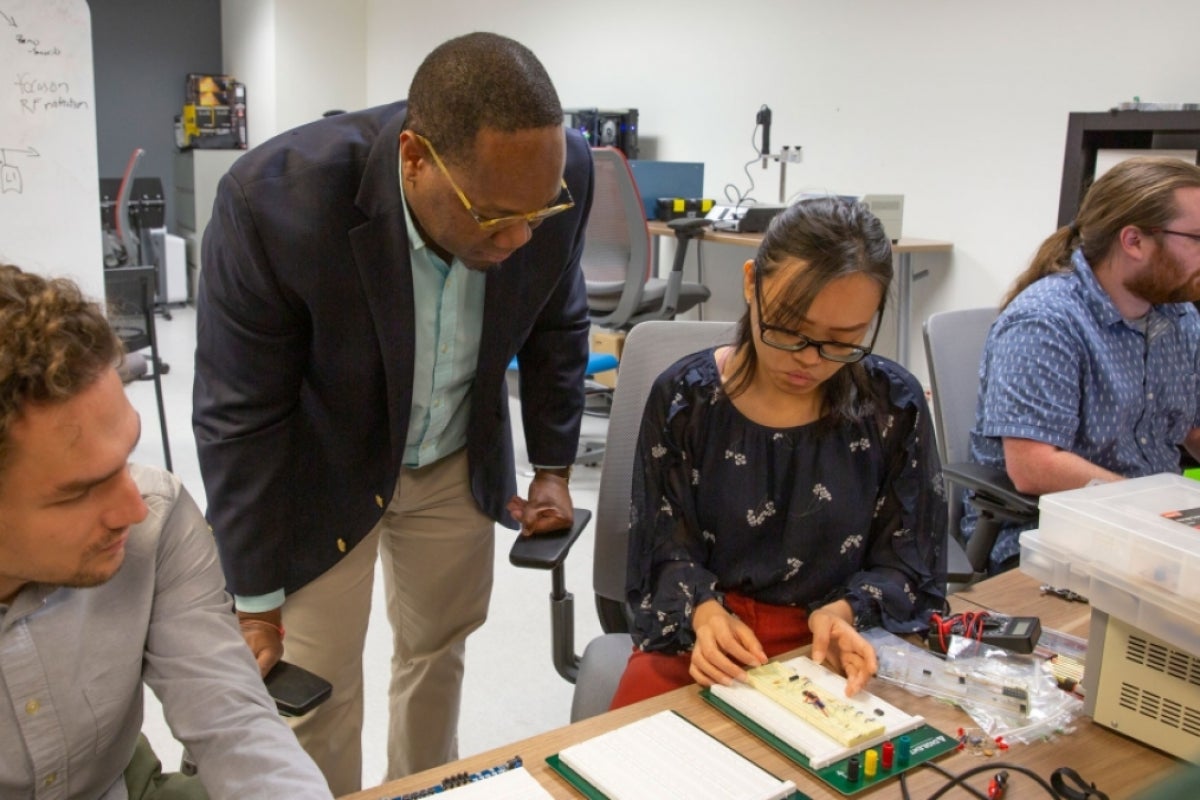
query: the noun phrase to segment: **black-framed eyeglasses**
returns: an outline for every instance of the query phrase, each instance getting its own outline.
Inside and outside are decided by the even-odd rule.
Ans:
[[[762,301],[761,271],[755,268],[755,297],[760,337],[764,344],[783,351],[798,352],[814,346],[820,357],[830,361],[841,363],[857,363],[871,353],[881,326],[877,323],[869,345],[856,345],[843,342],[815,340],[798,332],[767,324],[764,320]],[[882,309],[876,312],[877,316]]]
[[[1155,233],[1166,234],[1183,237],[1200,243],[1200,234],[1186,232],[1163,228],[1154,228],[1151,230]]]
[[[449,182],[466,210],[483,231],[491,232],[524,222],[533,228],[547,218],[573,208],[575,203],[565,180],[561,182],[562,187],[559,202],[533,212],[490,218],[479,214],[454,180],[433,145],[426,137],[413,131],[413,135],[430,153],[439,169]]]

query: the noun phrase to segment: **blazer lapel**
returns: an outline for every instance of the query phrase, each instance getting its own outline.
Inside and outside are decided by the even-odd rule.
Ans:
[[[408,241],[398,182],[398,137],[405,115],[400,113],[384,127],[371,151],[356,202],[368,220],[350,231],[350,239],[361,283],[377,337],[386,381],[393,471],[398,473],[403,457],[411,408],[412,365],[415,353],[414,299]]]

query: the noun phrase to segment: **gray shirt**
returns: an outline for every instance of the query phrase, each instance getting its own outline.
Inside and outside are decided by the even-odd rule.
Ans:
[[[331,795],[321,774],[276,711],[236,625],[212,537],[198,508],[176,477],[159,469],[131,466],[150,512],[146,519],[131,529],[123,565],[111,580],[94,588],[76,589],[28,583],[9,605],[0,608],[0,797],[75,798],[122,800],[127,796],[122,775],[131,758],[143,720],[142,681],[160,698],[168,725],[199,766],[199,774],[212,799],[263,796],[330,799]]]

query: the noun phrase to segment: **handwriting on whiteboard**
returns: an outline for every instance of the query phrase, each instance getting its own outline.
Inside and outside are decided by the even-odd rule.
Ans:
[[[21,149],[0,147],[0,194],[10,192],[21,193],[23,188],[21,172],[19,168],[13,161],[14,156],[18,157],[22,156],[36,158],[41,156],[34,147]]]
[[[62,50],[56,45],[22,32],[15,16],[0,9],[0,37],[12,37],[22,51],[29,55],[46,58],[47,74],[25,70],[16,73],[12,82],[17,88],[17,99],[21,114],[33,114],[59,111],[82,110],[90,108],[90,101],[72,95],[70,83],[51,76],[53,69],[52,65],[55,58],[62,55]]]

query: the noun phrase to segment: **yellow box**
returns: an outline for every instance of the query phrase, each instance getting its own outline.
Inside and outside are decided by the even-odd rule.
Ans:
[[[598,328],[593,329],[590,344],[591,353],[606,353],[615,355],[620,360],[625,340],[625,333]],[[593,379],[602,384],[611,388],[615,388],[617,377],[617,370],[609,370],[593,376]]]

